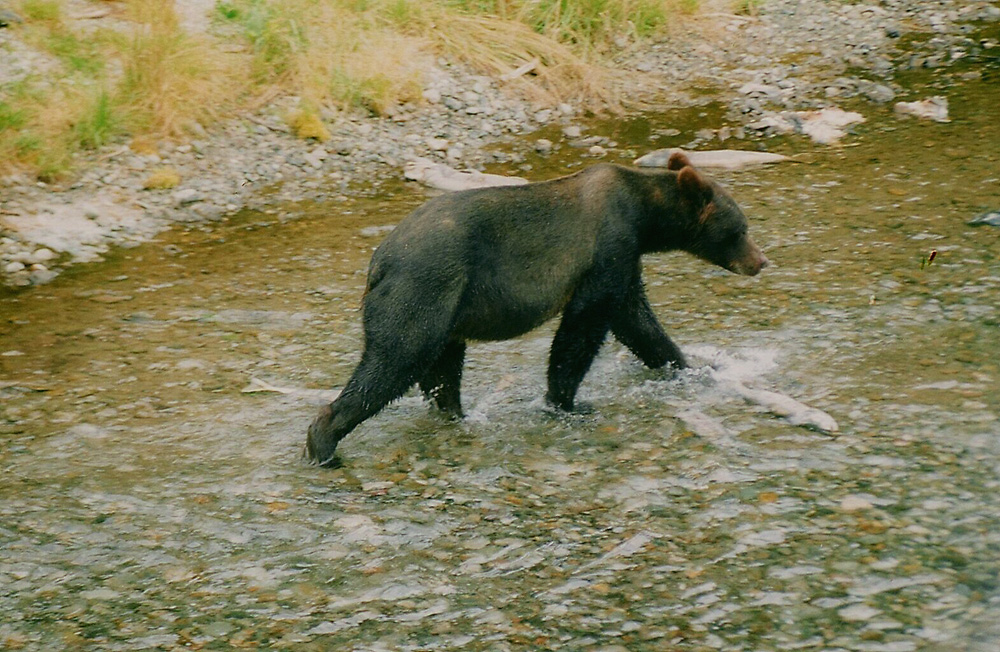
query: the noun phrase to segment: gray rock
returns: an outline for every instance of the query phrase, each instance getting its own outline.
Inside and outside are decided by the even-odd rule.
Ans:
[[[449,146],[449,141],[444,138],[432,138],[427,139],[426,143],[429,149],[433,151],[446,151]]]
[[[22,18],[16,13],[3,7],[0,7],[0,28],[6,27],[13,24],[19,24],[24,22]]]
[[[552,141],[545,139],[538,139],[535,143],[535,149],[538,153],[543,154],[548,154],[552,151],[553,147]]]
[[[27,277],[31,284],[36,285],[42,285],[50,282],[59,275],[57,272],[47,269],[42,266],[42,269],[32,270]]]
[[[439,90],[433,88],[429,88],[424,90],[422,94],[423,98],[430,104],[437,104],[441,102],[441,94]]]
[[[31,254],[30,260],[34,263],[42,263],[50,261],[57,257],[57,254],[48,248],[40,248]]]
[[[996,227],[1000,227],[1000,210],[993,211],[989,211],[978,215],[968,222],[969,225],[978,226],[986,225]]]
[[[25,269],[24,263],[17,261],[8,263],[4,268],[5,273],[14,273],[19,272]]]
[[[577,125],[568,125],[562,129],[563,134],[568,138],[574,139],[581,137],[582,133],[582,129]]]
[[[192,188],[186,188],[175,191],[172,195],[173,201],[178,205],[185,205],[197,202],[203,201],[204,197],[200,192]]]
[[[322,147],[318,147],[303,156],[306,163],[315,168],[321,168],[324,160],[328,157],[328,152]]]
[[[873,84],[867,86],[862,90],[862,94],[871,101],[878,103],[886,103],[892,101],[895,97],[895,93],[892,89],[885,85],[873,83]]]
[[[740,94],[752,97],[764,97],[773,100],[780,98],[782,93],[781,88],[775,85],[771,85],[752,82],[743,85],[737,90]]]
[[[774,163],[789,160],[786,156],[771,153],[735,150],[686,151],[674,148],[667,148],[653,151],[635,160],[634,164],[641,167],[665,167],[671,154],[675,152],[681,152],[685,154],[694,166],[724,169],[738,169],[755,165]]]

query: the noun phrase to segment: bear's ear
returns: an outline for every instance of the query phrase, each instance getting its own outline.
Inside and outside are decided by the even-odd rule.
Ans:
[[[678,150],[673,152],[670,156],[667,163],[667,170],[678,171],[686,167],[691,166],[691,164],[684,152]]]
[[[714,192],[710,183],[691,166],[686,166],[679,171],[677,178],[678,184],[683,196],[700,204],[708,204],[713,198]]]

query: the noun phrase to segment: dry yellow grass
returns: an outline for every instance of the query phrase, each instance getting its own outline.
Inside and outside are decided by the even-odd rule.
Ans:
[[[303,108],[297,110],[289,117],[288,122],[296,136],[302,139],[311,139],[323,142],[330,139],[331,135],[318,114],[313,110]]]
[[[621,108],[601,59],[619,40],[641,37],[665,26],[667,19],[694,6],[698,0],[283,0],[219,0],[216,9],[225,37],[184,32],[171,0],[125,0],[129,30],[77,32],[63,17],[65,0],[21,0],[17,7],[28,20],[19,30],[25,41],[50,55],[62,70],[0,88],[0,173],[19,167],[49,179],[71,167],[75,153],[127,137],[156,139],[182,137],[222,115],[242,99],[251,107],[255,99],[285,94],[300,97],[300,106],[288,119],[300,137],[324,140],[330,136],[319,117],[318,107],[358,107],[376,114],[389,113],[396,104],[421,101],[424,74],[434,57],[442,56],[497,78],[538,102],[572,101],[594,111]]]
[[[170,136],[181,135],[192,122],[210,122],[244,89],[245,79],[241,58],[225,51],[209,38],[189,35],[181,28],[171,0],[129,0],[128,15],[136,22],[132,35],[118,39],[118,52],[122,65],[122,74],[117,84],[116,98],[130,127],[136,132],[152,132]]]
[[[421,75],[428,58],[421,39],[387,28],[380,19],[376,7],[358,11],[355,4],[337,0],[329,2],[313,0],[245,0],[233,5],[232,16],[244,26],[252,50],[254,79],[258,87],[274,87],[301,97],[304,106],[328,104],[364,107],[376,113],[383,113],[389,106],[418,98],[422,89]]]
[[[618,99],[609,85],[606,70],[575,54],[570,47],[535,32],[523,23],[498,19],[494,16],[441,12],[436,16],[429,16],[430,21],[424,28],[434,30],[434,45],[441,54],[464,61],[476,69],[496,77],[508,75],[524,65],[534,63],[530,73],[516,77],[512,81],[521,91],[542,101],[554,102],[572,99],[595,110],[619,108]]]
[[[153,170],[145,180],[142,187],[147,190],[161,190],[172,189],[181,183],[181,176],[175,168],[171,167],[163,167]]]

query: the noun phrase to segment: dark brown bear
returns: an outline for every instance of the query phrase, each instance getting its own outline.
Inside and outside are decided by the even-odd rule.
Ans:
[[[682,353],[661,328],[646,298],[641,275],[641,254],[681,249],[738,274],[755,275],[769,262],[748,234],[746,216],[723,188],[694,169],[683,154],[674,154],[666,171],[642,171],[604,163],[566,177],[529,185],[476,189],[433,198],[404,219],[372,256],[363,303],[365,343],[360,362],[338,399],[322,410],[308,429],[308,457],[323,465],[336,464],[335,449],[342,438],[415,384],[446,413],[461,417],[460,382],[467,340],[502,340],[522,335],[562,312],[563,316],[551,348],[546,400],[558,409],[573,410],[576,391],[609,331],[651,368],[687,366]]]

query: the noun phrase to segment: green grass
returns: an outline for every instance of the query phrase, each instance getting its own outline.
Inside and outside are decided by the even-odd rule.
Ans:
[[[23,127],[27,119],[26,112],[23,108],[17,108],[12,104],[5,101],[0,101],[0,134],[9,131],[13,131]]]
[[[48,22],[59,22],[62,18],[62,3],[58,0],[24,0],[20,5],[20,11],[25,18],[29,21]]]
[[[70,74],[79,73],[92,76],[96,76],[104,70],[105,59],[100,50],[98,43],[100,37],[82,38],[70,32],[60,30],[49,35],[46,42],[47,48],[63,62]]]
[[[122,120],[120,113],[113,104],[108,92],[103,88],[94,93],[88,98],[80,115],[73,125],[73,138],[78,146],[85,149],[96,149],[111,142],[124,131]]]

